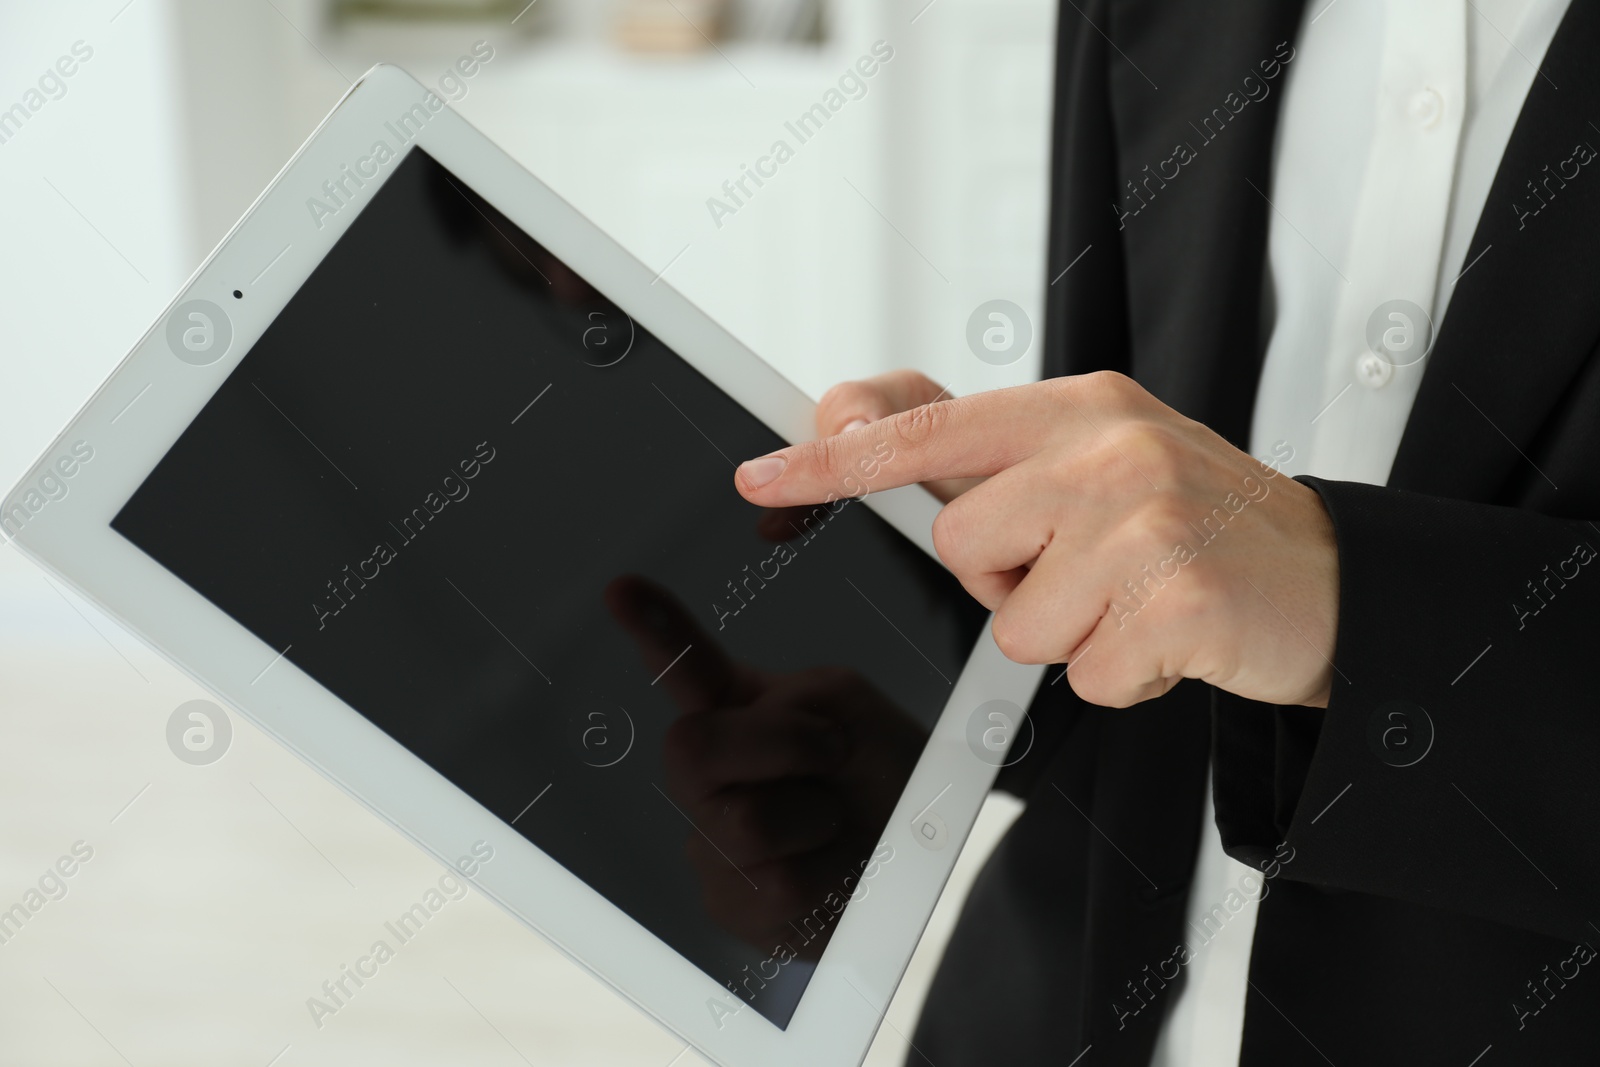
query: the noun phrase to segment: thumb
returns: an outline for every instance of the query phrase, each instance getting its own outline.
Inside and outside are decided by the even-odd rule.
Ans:
[[[839,383],[823,395],[818,405],[816,426],[819,437],[826,437],[853,430],[906,410],[924,405],[949,396],[948,390],[919,372],[901,369],[862,380]]]

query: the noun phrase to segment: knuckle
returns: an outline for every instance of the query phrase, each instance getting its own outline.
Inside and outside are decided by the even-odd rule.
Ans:
[[[995,531],[979,500],[965,494],[948,504],[936,516],[932,530],[933,544],[936,552],[954,574],[965,583],[982,577],[991,554],[988,547],[995,536]]]
[[[1087,703],[1100,707],[1113,708],[1127,708],[1133,703],[1122,691],[1107,681],[1089,676],[1073,678],[1069,671],[1068,680],[1076,694]]]
[[[965,559],[971,536],[970,522],[965,516],[965,509],[958,507],[959,500],[946,506],[936,516],[932,529],[932,537],[935,550],[939,557],[954,571],[958,570],[960,563]]]
[[[1117,452],[1160,488],[1176,484],[1184,464],[1185,446],[1179,435],[1168,427],[1148,420],[1129,420],[1117,426],[1111,433],[1111,440]]]
[[[826,437],[807,445],[815,470],[827,479],[836,480],[843,475],[849,473],[850,460],[839,437]]]
[[[1067,674],[1067,680],[1075,694],[1087,704],[1098,706],[1109,706],[1104,702],[1101,687],[1094,681],[1092,677],[1081,673],[1075,673],[1069,670]]]
[[[991,633],[995,643],[1005,657],[1017,663],[1017,636],[1016,629],[1002,613],[997,613],[991,623]]]
[[[1020,622],[1002,608],[995,616],[991,626],[992,634],[996,645],[1005,657],[1017,663],[1033,663],[1042,662],[1049,657],[1041,652],[1039,640],[1032,627]]]
[[[1129,517],[1126,534],[1134,542],[1150,550],[1159,551],[1170,549],[1177,541],[1182,540],[1192,516],[1184,501],[1175,494],[1162,492],[1154,495],[1136,507]]]
[[[1087,386],[1098,392],[1109,395],[1114,395],[1125,391],[1127,387],[1133,384],[1133,380],[1123,373],[1113,370],[1105,369],[1083,375],[1082,379]]]
[[[1126,695],[1111,671],[1098,669],[1086,663],[1077,663],[1067,673],[1067,681],[1075,693],[1085,702],[1099,707],[1118,708],[1129,706]]]
[[[1170,583],[1172,595],[1163,609],[1165,618],[1170,622],[1199,622],[1215,612],[1226,590],[1224,582],[1213,567],[1208,567],[1204,559],[1197,559],[1195,563],[1185,568],[1180,582]]]
[[[942,404],[934,403],[916,406],[892,416],[890,428],[899,439],[909,446],[915,447],[929,442],[939,434],[948,418]]]
[[[1100,370],[1057,379],[1069,397],[1100,405],[1126,394],[1130,386],[1137,388],[1132,379],[1122,373],[1110,370]]]

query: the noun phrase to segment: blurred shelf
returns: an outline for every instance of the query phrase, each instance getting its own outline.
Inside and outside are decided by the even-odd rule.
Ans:
[[[529,85],[543,82],[630,94],[659,88],[704,87],[721,91],[731,83],[760,92],[803,89],[820,93],[842,74],[856,57],[828,46],[770,43],[727,43],[714,50],[683,54],[639,54],[602,43],[542,38],[512,39],[488,37],[480,30],[453,24],[447,32],[434,27],[431,33],[331,34],[320,46],[342,70],[363,69],[377,62],[395,62],[425,81],[435,65],[448,63],[478,39],[491,42],[496,56],[486,67],[493,82],[505,89],[510,81]]]
[[[668,21],[681,20],[676,33],[653,33],[638,24],[627,30],[624,0],[394,0],[303,0],[320,46],[358,59],[433,57],[478,40],[488,41],[499,52],[530,53],[563,75],[584,67],[596,67],[596,78],[641,71],[678,71],[723,66],[738,77],[743,64],[766,63],[773,55],[797,61],[828,56],[867,11],[859,2],[846,10],[825,0],[810,27],[829,30],[790,37],[770,30],[775,7],[793,6],[796,0],[735,0],[723,17],[709,17],[686,0],[659,0]],[[623,40],[628,35],[665,41],[676,36],[679,45],[658,50],[629,48]],[[708,28],[719,22],[726,32]]]

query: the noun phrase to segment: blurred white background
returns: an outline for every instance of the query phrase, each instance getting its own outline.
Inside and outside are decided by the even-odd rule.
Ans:
[[[1007,368],[979,362],[965,344],[966,319],[981,302],[1007,298],[1038,320],[1043,292],[1053,0],[836,0],[821,5],[820,33],[782,40],[789,0],[743,0],[724,39],[669,56],[619,48],[616,0],[539,0],[527,10],[495,0],[365,3],[463,14],[426,20],[336,15],[336,0],[97,0],[49,5],[0,0],[0,110],[22,102],[29,115],[0,142],[0,489],[9,489],[156,318],[202,260],[360,73],[377,60],[397,62],[428,83],[481,39],[495,51],[456,109],[814,397],[838,380],[914,365],[961,394],[1032,379],[1038,350]],[[187,766],[167,751],[164,725],[176,705],[205,693],[7,545],[0,548],[0,910],[11,906],[77,841],[94,855],[0,952],[0,1063],[35,1065],[282,1065],[471,1062],[655,1067],[699,1062],[683,1046],[476,894],[449,908],[338,1016],[315,1027],[304,1002],[438,877],[434,862],[236,716],[230,751],[212,766]],[[879,39],[894,46],[895,59],[751,201],[717,227],[706,204]],[[900,1064],[924,991],[967,884],[1016,807],[991,800],[868,1061]],[[93,53],[34,109],[25,95],[78,41]]]

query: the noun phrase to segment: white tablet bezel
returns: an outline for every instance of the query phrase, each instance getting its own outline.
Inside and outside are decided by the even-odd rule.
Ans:
[[[814,406],[803,394],[398,67],[377,66],[361,78],[196,273],[157,321],[4,503],[0,526],[16,545],[439,860],[450,866],[480,839],[493,845],[496,857],[471,879],[482,892],[714,1062],[729,1067],[845,1067],[862,1061],[997,770],[968,745],[968,721],[979,706],[998,698],[1026,708],[1044,669],[1013,664],[1000,654],[986,627],[884,832],[892,854],[846,909],[786,1031],[777,1028],[304,673],[109,527],[110,521],[311,273],[398,163],[374,160],[377,141],[405,152],[418,145],[782,437],[795,442],[811,435]],[[206,366],[179,359],[168,344],[168,319],[196,298],[218,306],[232,325],[227,350]],[[869,496],[867,505],[929,553],[936,500],[915,487]],[[322,186],[354,171],[363,183],[343,182],[346,203],[335,213],[312,211],[310,198],[330,202]],[[403,115],[418,128],[407,145],[397,145]]]

